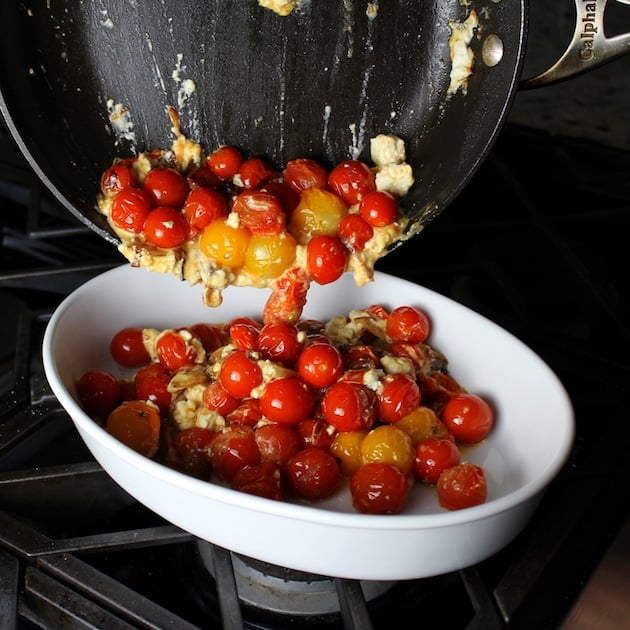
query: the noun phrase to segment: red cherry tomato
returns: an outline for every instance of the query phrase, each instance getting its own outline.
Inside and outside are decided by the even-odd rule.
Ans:
[[[263,416],[260,406],[260,401],[256,398],[246,398],[239,401],[238,406],[233,411],[228,414],[226,419],[229,424],[240,424],[252,427],[256,426]]]
[[[220,381],[212,381],[205,389],[203,395],[203,401],[210,411],[215,411],[225,417],[236,409],[239,404],[239,399],[233,396],[221,385]]]
[[[479,396],[470,393],[462,392],[451,397],[446,404],[442,412],[442,419],[457,441],[464,443],[476,443],[486,438],[492,428],[494,421],[493,411],[489,404]]]
[[[384,227],[390,225],[395,222],[398,214],[398,205],[396,199],[388,192],[374,190],[365,194],[359,203],[359,212],[362,218],[370,225],[376,227]]]
[[[300,438],[296,430],[293,426],[286,424],[270,423],[272,424],[264,424],[255,430],[255,436],[258,447],[261,454],[262,461],[272,462],[283,465],[300,450],[301,446]]]
[[[343,372],[343,360],[340,352],[336,347],[329,343],[312,343],[300,353],[297,364],[298,372],[303,380],[309,385],[315,388],[322,389],[335,383],[339,378]]]
[[[237,350],[226,357],[220,369],[219,375],[219,379],[224,388],[231,394],[238,398],[245,398],[249,397],[252,390],[262,383],[262,372],[260,367],[244,350]]]
[[[394,423],[401,419],[416,409],[417,409],[420,403],[421,396],[419,387],[416,381],[408,375],[401,373],[396,373],[392,374],[387,374],[382,380],[382,389],[378,395],[378,411],[380,419],[385,422]]]
[[[279,199],[271,193],[258,190],[248,190],[237,195],[232,206],[232,210],[238,213],[241,225],[247,228],[255,235],[276,235],[284,231],[286,220],[286,216]]]
[[[187,176],[188,183],[191,189],[203,188],[208,189],[218,189],[222,186],[221,179],[207,166],[202,165]]]
[[[253,189],[258,187],[272,179],[275,175],[274,171],[260,158],[254,157],[243,161],[238,171],[243,187],[247,189]]]
[[[208,167],[218,176],[222,179],[230,179],[237,174],[241,166],[243,159],[241,152],[235,147],[231,146],[222,146],[211,153],[207,160]]]
[[[301,344],[298,338],[298,330],[295,325],[287,322],[280,322],[276,323],[265,324],[260,331],[258,338],[258,349],[264,358],[277,362],[288,364],[293,363],[297,358],[301,349]]]
[[[407,477],[397,466],[387,463],[373,462],[362,466],[351,476],[350,485],[353,506],[357,511],[367,514],[399,514],[404,508],[407,501],[409,485]]]
[[[136,185],[136,179],[132,168],[127,164],[122,162],[111,165],[104,173],[101,178],[101,190],[104,194],[111,193],[116,193],[126,188],[129,188]]]
[[[424,439],[415,446],[415,452],[413,468],[414,474],[420,480],[432,484],[436,483],[442,471],[460,463],[460,453],[455,443],[447,438],[430,437]]]
[[[446,469],[440,475],[437,482],[438,498],[441,506],[449,510],[463,509],[484,503],[487,498],[487,484],[483,468],[469,462],[465,462]]]
[[[174,436],[173,445],[178,456],[178,465],[187,473],[200,478],[209,478],[211,472],[210,451],[210,445],[218,433],[204,428],[196,427],[190,427],[179,432]]]
[[[146,219],[152,208],[152,202],[150,196],[143,190],[139,188],[125,188],[116,194],[112,202],[110,217],[113,224],[117,227],[133,233],[141,233]]]
[[[258,350],[258,339],[261,326],[258,322],[250,318],[243,317],[241,318],[236,318],[229,323],[228,328],[228,333],[232,342],[238,350],[249,350],[254,351]]]
[[[260,186],[259,190],[263,192],[267,192],[272,194],[279,200],[286,215],[289,217],[292,211],[298,204],[300,200],[299,194],[295,191],[287,184],[283,182],[271,181]]]
[[[167,249],[178,247],[187,239],[189,231],[189,225],[183,214],[178,210],[172,207],[162,206],[153,209],[146,217],[143,227],[144,234],[147,242],[158,247]]]
[[[275,379],[266,384],[260,398],[260,406],[265,417],[273,422],[296,424],[310,416],[314,403],[313,395],[307,385],[298,376],[288,376]]]
[[[328,173],[318,162],[312,159],[304,158],[298,158],[288,162],[285,168],[283,175],[284,180],[291,188],[299,193],[300,191],[312,188],[317,188],[324,189],[327,187]]]
[[[342,350],[343,363],[346,370],[357,370],[374,369],[380,365],[379,359],[373,348],[364,344],[357,344],[344,347]]]
[[[113,409],[119,405],[122,399],[122,390],[121,385],[117,379],[109,372],[96,370],[84,373],[76,384],[77,394],[80,403],[84,410],[89,414],[100,417],[106,417]]]
[[[222,330],[217,326],[204,323],[198,323],[189,327],[192,333],[199,338],[206,352],[211,352],[222,346],[224,343],[224,336]]]
[[[302,449],[311,446],[320,448],[325,450],[329,449],[333,441],[333,432],[329,429],[333,429],[325,421],[313,418],[301,421],[297,426],[297,432],[300,438]]]
[[[373,237],[374,232],[372,227],[361,215],[353,213],[347,215],[340,220],[338,231],[338,236],[350,252],[362,252],[365,248],[366,243]]]
[[[339,431],[355,431],[368,430],[373,424],[376,419],[376,413],[375,394],[363,384],[350,381],[337,381],[324,395],[321,406],[324,419]]]
[[[375,176],[366,164],[357,160],[348,160],[337,164],[330,173],[328,179],[328,188],[335,193],[345,201],[348,205],[352,205],[360,201],[363,196],[370,192],[376,190]]]
[[[252,427],[238,424],[232,426],[215,437],[210,446],[210,457],[214,472],[221,478],[229,482],[245,466],[258,464],[261,460]]]
[[[117,332],[112,338],[110,345],[110,351],[112,356],[116,362],[125,367],[134,368],[140,367],[146,364],[150,361],[150,356],[144,345],[143,336],[143,329],[135,327],[127,327]]]
[[[151,363],[137,371],[134,379],[135,393],[135,398],[144,401],[151,401],[159,407],[160,413],[164,416],[168,414],[172,396],[168,390],[168,385],[171,378],[169,371],[158,363]]]
[[[191,336],[188,331],[182,331],[166,330],[159,334],[155,343],[155,348],[157,356],[161,364],[169,371],[174,371],[186,367],[192,367],[195,363],[198,357],[198,350],[192,342]]]
[[[188,183],[185,177],[175,169],[167,167],[156,167],[147,173],[143,182],[142,187],[149,195],[155,205],[179,208],[184,204],[189,191]]]
[[[306,265],[307,271],[313,280],[320,284],[327,284],[335,281],[345,272],[349,254],[348,250],[340,239],[336,237],[323,235],[313,237],[307,244],[306,257]]]
[[[422,311],[410,306],[400,306],[391,311],[386,323],[386,332],[393,341],[406,341],[412,343],[421,343],[425,341],[429,334],[430,330],[430,324],[427,315]]]
[[[183,207],[183,214],[187,221],[189,226],[189,236],[191,237],[201,233],[206,226],[216,219],[227,216],[228,212],[228,207],[227,200],[223,193],[211,188],[197,188],[189,193]]]
[[[275,462],[261,462],[260,463],[247,465],[240,469],[232,479],[230,484],[232,489],[258,496],[279,501],[283,498],[282,485],[282,478],[280,468]]]
[[[286,477],[288,485],[294,494],[299,497],[311,500],[317,500],[329,497],[338,489],[341,479],[341,473],[338,462],[327,451],[314,447],[309,447],[299,451],[288,462],[286,468]]]

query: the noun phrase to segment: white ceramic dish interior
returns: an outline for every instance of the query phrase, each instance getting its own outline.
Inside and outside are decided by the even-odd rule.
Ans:
[[[460,304],[414,284],[380,273],[367,285],[359,289],[348,274],[332,285],[312,287],[304,316],[321,319],[378,303],[391,307],[409,303],[427,311],[433,324],[430,342],[448,356],[451,373],[470,391],[487,397],[496,409],[496,425],[487,441],[466,453],[466,458],[485,468],[490,491],[487,504],[451,513],[439,508],[434,491],[415,487],[405,514],[393,516],[364,515],[354,512],[346,493],[314,506],[269,500],[234,491],[181,474],[135,453],[109,435],[82,411],[76,400],[75,382],[86,370],[97,369],[117,370],[108,352],[111,336],[125,326],[177,327],[202,321],[225,322],[236,316],[259,316],[269,292],[261,289],[228,288],[221,308],[209,309],[202,304],[201,291],[173,277],[122,266],[94,278],[72,293],[56,310],[46,330],[43,347],[44,368],[53,391],[74,422],[93,455],[114,480],[139,501],[169,521],[203,539],[245,555],[282,566],[319,574],[367,580],[391,580],[420,578],[456,570],[485,559],[512,541],[528,522],[545,489],[565,461],[573,442],[574,424],[571,402],[558,379],[541,359],[511,334]]]

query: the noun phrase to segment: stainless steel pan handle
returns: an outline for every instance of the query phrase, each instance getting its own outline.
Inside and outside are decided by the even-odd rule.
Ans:
[[[604,17],[607,0],[575,0],[576,10],[576,22],[573,37],[567,49],[556,63],[545,71],[533,77],[523,80],[520,84],[521,89],[535,88],[559,82],[588,71],[600,66],[630,52],[630,32],[610,38],[606,37],[604,30]],[[630,5],[630,0],[616,0],[617,2]]]

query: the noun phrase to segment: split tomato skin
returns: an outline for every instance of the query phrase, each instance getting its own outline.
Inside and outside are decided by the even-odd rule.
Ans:
[[[327,451],[314,447],[308,447],[295,454],[287,463],[286,472],[287,483],[292,492],[298,497],[310,500],[320,500],[332,496],[337,490],[341,481],[341,473],[338,463]]]
[[[330,173],[328,179],[328,187],[349,205],[353,205],[361,200],[368,193],[376,190],[375,176],[366,164],[357,160],[347,160],[336,165]]]
[[[481,467],[469,462],[465,462],[446,469],[440,475],[437,482],[437,489],[439,502],[442,507],[449,510],[459,510],[482,504],[487,500],[487,483],[484,471]]]
[[[391,311],[386,323],[386,332],[393,341],[403,341],[416,344],[424,342],[427,338],[430,332],[430,324],[428,316],[422,311],[411,306],[400,306]]]
[[[110,216],[112,222],[117,228],[138,234],[142,232],[145,221],[153,207],[152,201],[148,193],[142,189],[130,187],[131,188],[125,188],[116,194],[112,201]]]
[[[369,430],[376,420],[375,394],[363,384],[351,381],[338,381],[326,391],[322,400],[322,413],[325,420],[339,431],[354,431]]]
[[[168,370],[172,372],[188,367],[192,367],[196,362],[198,358],[198,350],[192,341],[192,335],[173,330],[165,330],[156,339],[155,347],[156,353],[160,363]]]

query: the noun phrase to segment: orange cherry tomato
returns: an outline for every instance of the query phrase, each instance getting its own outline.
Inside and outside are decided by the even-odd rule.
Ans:
[[[232,268],[238,268],[244,264],[248,245],[251,238],[251,233],[247,228],[240,226],[235,227],[227,223],[225,219],[217,219],[209,224],[203,231],[200,238],[199,247],[202,253],[219,264]]]
[[[109,415],[106,422],[106,429],[110,434],[135,451],[147,457],[153,457],[158,449],[161,424],[160,414],[154,406],[145,402],[136,400],[124,402],[113,410]]]

